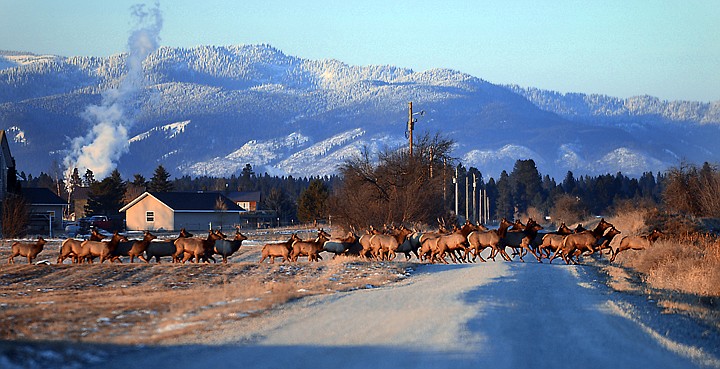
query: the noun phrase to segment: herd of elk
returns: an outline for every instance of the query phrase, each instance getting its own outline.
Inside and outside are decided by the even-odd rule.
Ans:
[[[272,264],[278,256],[284,261],[297,262],[300,257],[306,257],[309,262],[322,260],[321,252],[326,252],[338,255],[352,255],[374,260],[393,260],[397,253],[404,253],[408,261],[413,253],[420,261],[448,263],[448,256],[454,263],[463,262],[487,261],[480,254],[487,249],[491,250],[488,258],[494,260],[498,254],[506,261],[512,260],[507,248],[522,261],[525,254],[532,254],[540,264],[544,258],[551,262],[559,256],[568,264],[577,263],[580,256],[589,255],[607,250],[612,263],[620,252],[628,250],[641,250],[647,248],[663,234],[658,229],[645,236],[624,236],[614,249],[610,244],[613,238],[622,233],[602,218],[593,230],[587,230],[580,224],[573,230],[563,223],[553,232],[539,232],[544,228],[531,218],[524,224],[518,220],[511,222],[502,217],[497,229],[489,229],[481,224],[467,222],[460,227],[447,228],[443,221],[437,231],[427,232],[414,231],[402,225],[385,227],[382,231],[370,226],[367,232],[358,237],[354,229],[344,237],[334,239],[324,229],[318,229],[317,238],[302,241],[295,233],[285,242],[269,243],[262,246],[260,263],[269,258]],[[117,232],[108,240],[94,230],[88,240],[67,239],[62,242],[57,261],[58,265],[70,257],[74,263],[92,263],[97,257],[101,261],[122,262],[120,257],[129,257],[132,264],[136,257],[148,264],[153,257],[159,264],[162,257],[170,257],[176,263],[216,261],[212,255],[221,255],[223,263],[239,249],[246,237],[237,231],[233,239],[228,239],[219,231],[209,231],[207,238],[199,238],[182,229],[178,237],[170,240],[153,242],[157,237],[146,230],[142,239],[131,241]],[[42,251],[46,241],[40,237],[35,243],[13,242],[8,263],[13,263],[16,256],[27,257],[29,264]]]

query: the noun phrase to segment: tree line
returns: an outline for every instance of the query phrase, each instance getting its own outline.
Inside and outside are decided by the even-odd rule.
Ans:
[[[261,191],[261,202],[258,209],[274,211],[283,223],[329,221],[348,227],[365,227],[372,225],[411,223],[433,225],[441,218],[449,222],[464,220],[465,204],[479,204],[478,194],[481,189],[490,200],[488,210],[490,223],[504,217],[510,219],[526,216],[542,219],[546,217],[553,223],[575,223],[594,215],[604,215],[624,203],[662,208],[666,211],[701,217],[720,217],[720,173],[716,165],[705,163],[700,167],[685,163],[658,173],[646,172],[636,179],[619,173],[577,177],[570,170],[561,181],[540,173],[532,159],[517,160],[511,171],[503,171],[498,178],[486,177],[475,167],[468,168],[450,155],[454,142],[438,134],[426,135],[418,139],[414,157],[403,149],[386,149],[375,154],[366,149],[340,165],[338,175],[322,177],[305,177],[258,175],[248,163],[239,175],[227,177],[191,177],[186,175],[175,178],[160,164],[149,181],[140,174],[124,180],[116,169],[104,180],[95,180],[90,170],[81,176],[75,169],[66,186],[63,178],[43,173],[36,177],[22,175],[28,187],[47,187],[66,199],[68,191],[77,186],[90,188],[86,214],[118,215],[118,209],[146,191],[214,191],[221,192],[244,191]],[[456,215],[454,208],[456,201],[462,205]],[[466,200],[466,194],[477,198]],[[456,200],[455,181],[458,188]]]

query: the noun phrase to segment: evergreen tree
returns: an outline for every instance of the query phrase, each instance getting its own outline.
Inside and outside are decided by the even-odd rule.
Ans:
[[[151,192],[169,192],[173,190],[173,183],[169,181],[170,175],[161,164],[156,169],[153,176],[150,181],[146,189]]]
[[[515,202],[513,198],[513,192],[512,190],[509,176],[507,172],[503,170],[497,183],[497,193],[495,201],[496,207],[496,216],[498,219],[504,217],[510,220],[514,219],[515,209]]]
[[[126,185],[117,169],[114,169],[111,175],[100,181],[96,181],[91,184],[89,192],[88,199],[85,209],[87,215],[104,215],[113,216],[118,215],[118,211],[124,204],[123,199],[126,189]]]
[[[74,168],[70,178],[69,183],[70,187],[73,189],[80,187],[82,187],[83,183],[83,182],[79,174],[79,172],[78,168]]]
[[[248,162],[243,169],[240,177],[238,181],[238,191],[251,191],[255,189],[255,174],[251,166]]]
[[[88,187],[97,181],[95,179],[94,177],[94,174],[91,169],[87,168],[85,173],[84,176],[84,183],[85,187]]]
[[[302,192],[298,200],[298,219],[303,222],[317,221],[323,219],[327,216],[327,211],[329,192],[322,180],[318,179],[313,179],[306,190]]]

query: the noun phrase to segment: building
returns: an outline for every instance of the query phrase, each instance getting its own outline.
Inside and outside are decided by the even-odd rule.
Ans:
[[[11,154],[5,130],[0,130],[0,214],[2,214],[5,200],[9,194],[16,194],[19,190],[19,184],[17,177],[15,165],[15,161]],[[2,233],[2,218],[0,215],[0,233]]]
[[[68,204],[61,198],[47,188],[22,188],[22,196],[29,208],[30,218],[29,216],[28,233],[33,234],[47,234],[51,236],[55,230],[62,230],[63,226],[63,212]]]
[[[240,223],[240,215],[246,211],[222,194],[214,192],[145,192],[119,210],[126,213],[126,230],[156,230],[177,231],[184,227],[190,231],[202,231],[211,228],[230,229]]]
[[[234,202],[239,206],[249,212],[257,211],[257,206],[261,199],[261,191],[252,191],[250,192],[232,192],[226,195],[228,198]]]

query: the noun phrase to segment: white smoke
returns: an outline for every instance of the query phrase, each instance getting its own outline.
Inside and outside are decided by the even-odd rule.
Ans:
[[[127,72],[121,79],[117,87],[102,92],[101,104],[88,106],[81,117],[93,125],[92,129],[84,136],[75,138],[71,142],[70,153],[65,157],[64,162],[69,177],[75,167],[83,174],[89,168],[97,179],[104,178],[114,170],[119,159],[129,149],[128,134],[128,128],[134,123],[133,114],[128,114],[125,110],[139,95],[145,87],[145,81],[142,62],[159,47],[159,34],[162,27],[162,18],[158,3],[147,10],[144,4],[135,5],[130,8],[135,24],[128,40],[128,52],[126,62]]]

